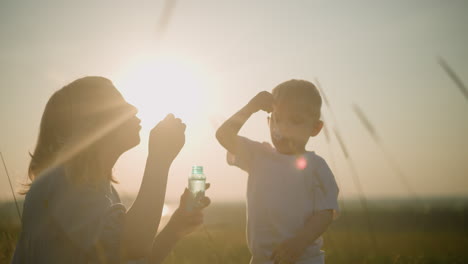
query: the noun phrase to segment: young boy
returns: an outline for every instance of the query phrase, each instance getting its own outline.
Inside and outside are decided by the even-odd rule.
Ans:
[[[259,93],[245,106],[230,118],[218,129],[216,136],[221,145],[228,150],[228,164],[236,166],[249,173],[247,189],[247,227],[248,245],[252,255],[251,264],[291,263],[306,264],[324,264],[324,255],[321,249],[323,242],[321,236],[326,230],[338,209],[337,199],[338,189],[335,179],[325,160],[313,152],[304,150],[310,137],[316,136],[324,125],[320,119],[321,97],[315,86],[310,82],[302,80],[291,80],[280,84],[271,93],[264,91]],[[259,143],[238,135],[241,128],[251,115],[261,110],[271,113],[269,124],[273,147],[268,143]]]

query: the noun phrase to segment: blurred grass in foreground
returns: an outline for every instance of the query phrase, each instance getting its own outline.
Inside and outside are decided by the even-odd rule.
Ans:
[[[429,200],[430,207],[418,210],[412,202],[401,200],[393,200],[370,201],[370,211],[371,219],[375,227],[378,244],[377,252],[372,252],[372,247],[365,223],[363,214],[356,201],[346,200],[346,209],[332,225],[324,236],[325,242],[326,264],[341,263],[463,263],[468,263],[468,201],[462,199]],[[245,205],[241,203],[214,203],[206,209],[205,220],[205,226],[209,234],[202,228],[179,243],[163,264],[249,263],[250,255],[246,245],[245,230]],[[9,263],[14,249],[20,228],[14,204],[10,203],[1,203],[0,208],[0,263]]]

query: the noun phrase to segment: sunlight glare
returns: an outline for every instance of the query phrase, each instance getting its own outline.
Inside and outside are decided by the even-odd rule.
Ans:
[[[203,115],[206,90],[202,72],[200,67],[176,56],[148,56],[143,59],[141,59],[128,68],[120,77],[117,84],[125,98],[139,109],[138,115],[142,120],[143,128],[150,129],[159,121],[169,113],[172,113],[186,122],[193,122],[198,118]]]
[[[172,211],[169,205],[165,204],[164,204],[162,212],[162,216],[164,217],[169,215],[173,212]]]

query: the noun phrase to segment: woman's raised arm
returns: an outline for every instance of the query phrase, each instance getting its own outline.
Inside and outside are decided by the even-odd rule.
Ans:
[[[147,256],[150,250],[159,225],[164,204],[169,169],[173,161],[178,154],[185,143],[185,124],[173,115],[170,114],[152,129],[149,141],[149,152],[142,182],[136,200],[126,214],[122,240],[122,250],[125,258],[137,258]]]

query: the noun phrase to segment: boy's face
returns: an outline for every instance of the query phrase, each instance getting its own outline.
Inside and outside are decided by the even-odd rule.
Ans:
[[[273,104],[273,110],[269,122],[271,138],[276,149],[283,154],[302,154],[305,150],[305,146],[311,136],[317,135],[320,131],[323,125],[322,121],[313,118],[311,113],[307,109],[306,105],[302,104],[282,102],[278,102]]]

